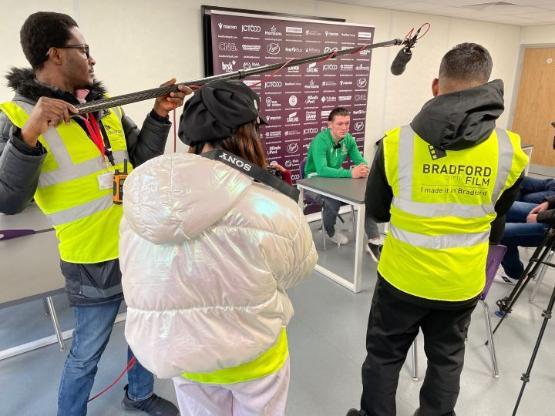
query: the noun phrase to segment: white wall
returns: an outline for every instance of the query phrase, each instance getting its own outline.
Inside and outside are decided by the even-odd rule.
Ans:
[[[154,87],[175,75],[179,82],[203,77],[201,18],[200,11],[201,4],[318,16],[345,18],[349,22],[375,25],[375,42],[404,36],[410,28],[426,22],[431,23],[431,30],[418,44],[404,74],[398,77],[392,76],[389,71],[390,64],[399,48],[383,48],[374,50],[370,78],[366,138],[367,157],[373,152],[373,143],[382,136],[385,130],[400,124],[408,123],[431,96],[431,81],[436,76],[441,57],[452,46],[465,41],[480,43],[489,49],[494,61],[493,77],[505,80],[505,100],[507,108],[511,104],[522,31],[516,26],[480,22],[437,16],[433,16],[310,0],[284,0],[276,1],[230,0],[213,1],[199,0],[160,0],[156,2],[149,0],[54,0],[28,1],[2,0],[2,14],[0,18],[0,35],[3,40],[0,74],[5,74],[10,67],[27,65],[19,44],[19,30],[24,20],[30,13],[40,10],[53,10],[70,14],[77,20],[97,62],[96,76],[105,83],[112,96]],[[143,102],[126,106],[124,110],[140,123],[153,103]],[[0,99],[9,100],[13,94],[0,79]],[[509,112],[507,109],[498,122],[499,127],[507,127]],[[547,37],[548,29],[537,35],[531,28],[528,37]]]
[[[537,26],[523,27],[522,30],[521,40],[521,44],[526,45],[551,45],[555,44],[555,25],[545,25],[541,26]]]

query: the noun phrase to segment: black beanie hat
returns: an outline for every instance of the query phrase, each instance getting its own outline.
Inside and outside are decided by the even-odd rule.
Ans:
[[[262,124],[267,124],[264,118],[259,114],[260,102],[258,95],[242,82],[234,80],[216,80],[202,86],[185,104],[182,116],[181,116],[178,134],[182,142],[189,146],[201,143],[220,141],[232,136],[241,125],[251,122],[258,118]]]

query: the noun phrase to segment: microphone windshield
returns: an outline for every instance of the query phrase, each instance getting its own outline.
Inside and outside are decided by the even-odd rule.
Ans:
[[[410,48],[405,47],[400,50],[395,58],[392,63],[391,68],[391,73],[394,75],[399,75],[403,73],[406,67],[407,63],[411,60],[412,56],[412,52],[411,52]]]

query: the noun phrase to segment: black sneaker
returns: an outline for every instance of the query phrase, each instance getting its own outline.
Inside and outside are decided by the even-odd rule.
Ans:
[[[366,251],[372,258],[376,263],[378,263],[380,258],[381,252],[383,246],[380,244],[376,244],[369,242],[368,243],[366,247]]]
[[[363,416],[366,414],[362,411],[360,411],[356,409],[352,408],[351,408],[346,415],[347,416]]]
[[[179,410],[173,403],[154,394],[146,399],[139,401],[134,401],[129,398],[127,394],[128,386],[124,386],[125,395],[122,401],[122,407],[124,410],[137,411],[141,411],[152,416],[179,416]]]

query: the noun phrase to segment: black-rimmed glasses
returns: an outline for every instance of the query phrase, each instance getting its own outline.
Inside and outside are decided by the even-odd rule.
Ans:
[[[78,44],[74,45],[68,45],[56,47],[56,48],[61,49],[77,49],[81,50],[81,52],[85,54],[86,58],[89,59],[90,57],[90,49],[88,44]],[[48,56],[48,51],[47,54]]]

